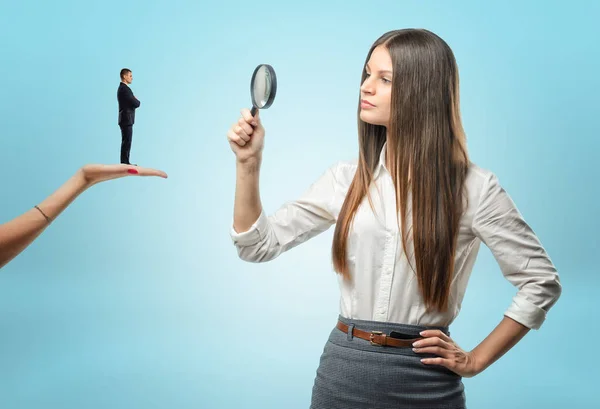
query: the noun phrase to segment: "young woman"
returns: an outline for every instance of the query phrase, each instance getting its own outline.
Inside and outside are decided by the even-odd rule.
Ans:
[[[53,220],[57,217],[82,193],[90,187],[98,183],[105,181],[133,175],[142,176],[154,176],[168,178],[164,171],[122,164],[118,165],[89,164],[82,167],[66,182],[50,196],[30,210],[8,222],[0,225],[0,269],[24,250],[40,235]]]
[[[362,76],[358,114],[359,153],[357,162],[338,162],[321,176],[301,198],[284,206],[268,217],[263,211],[259,194],[259,174],[265,132],[258,115],[252,117],[247,109],[228,133],[228,140],[238,162],[232,238],[243,261],[267,262],[336,224],[332,248],[333,266],[338,274],[341,294],[339,319],[324,349],[313,388],[311,408],[465,408],[463,379],[480,373],[516,344],[531,329],[538,329],[560,295],[561,287],[556,269],[541,244],[495,176],[469,160],[459,111],[459,78],[454,55],[445,41],[427,30],[405,29],[386,33],[374,43],[367,56]],[[464,351],[450,338],[449,325],[457,316],[481,241],[491,249],[505,278],[519,289],[498,326],[473,351]]]

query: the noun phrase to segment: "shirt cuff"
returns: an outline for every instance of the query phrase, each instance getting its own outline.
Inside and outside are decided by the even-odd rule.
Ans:
[[[504,315],[514,320],[531,329],[539,329],[546,318],[546,311],[532,303],[521,295],[518,294],[514,297],[512,305],[505,311]]]
[[[253,245],[257,243],[264,237],[265,237],[268,226],[268,219],[263,209],[258,218],[255,222],[247,231],[243,232],[236,232],[232,225],[230,231],[230,235],[232,240],[234,244],[242,246],[248,246]]]

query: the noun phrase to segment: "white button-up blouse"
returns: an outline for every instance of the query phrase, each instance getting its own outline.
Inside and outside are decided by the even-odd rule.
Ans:
[[[445,312],[427,311],[419,291],[416,277],[409,264],[402,245],[396,210],[395,187],[385,165],[385,144],[370,189],[375,213],[365,199],[355,216],[348,238],[348,257],[351,280],[338,279],[340,287],[340,314],[346,318],[430,326],[449,326],[458,314],[481,241],[491,250],[505,278],[518,289],[504,315],[530,328],[538,329],[561,294],[561,286],[556,269],[540,242],[494,174],[471,163],[465,183],[468,205],[461,218],[455,260],[455,270],[451,285],[449,309]],[[357,162],[344,162],[331,166],[299,199],[287,203],[268,216],[263,212],[247,232],[236,232],[231,226],[230,235],[241,259],[251,262],[266,262],[331,227],[336,221],[350,184],[357,168]],[[410,215],[410,204],[406,214]]]

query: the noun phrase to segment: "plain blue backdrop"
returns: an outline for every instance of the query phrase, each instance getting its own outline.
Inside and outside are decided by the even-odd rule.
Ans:
[[[83,2],[58,0],[50,2],[2,1],[0,8],[0,151],[1,181],[0,222],[9,221],[45,198],[85,163],[118,163],[120,147],[116,95],[121,67],[133,69],[132,89],[142,104],[136,115],[131,161],[166,171],[170,179],[125,178],[95,186],[78,198],[42,236],[0,272],[0,409],[61,408],[307,408],[319,356],[338,313],[338,287],[329,256],[333,228],[266,265],[241,262],[230,240],[235,176],[234,157],[225,138],[227,130],[249,103],[249,81],[256,64],[270,63],[279,79],[276,103],[261,114],[267,133],[261,180],[262,203],[268,213],[300,195],[330,164],[357,156],[356,110],[362,65],[371,44],[387,30],[409,27],[428,28],[443,37],[455,52],[460,71],[462,112],[472,161],[495,172],[545,246],[560,273],[564,293],[539,331],[532,331],[505,356],[477,377],[464,380],[469,408],[590,408],[596,401],[598,318],[594,316],[598,285],[598,159],[600,71],[598,1],[528,2],[307,1],[284,5],[282,1],[236,2],[123,1]],[[474,347],[499,323],[516,290],[504,279],[488,248],[482,247],[460,314],[451,327],[454,339],[466,350]]]

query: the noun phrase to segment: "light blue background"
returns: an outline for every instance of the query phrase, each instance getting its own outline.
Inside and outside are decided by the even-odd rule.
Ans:
[[[8,221],[44,199],[85,163],[117,163],[120,146],[116,99],[120,68],[133,69],[132,88],[141,101],[133,134],[132,162],[167,171],[168,180],[127,178],[95,186],[78,198],[40,238],[0,272],[0,407],[4,409],[55,408],[307,408],[320,353],[337,316],[338,288],[329,258],[332,229],[268,264],[256,265],[240,261],[229,238],[235,179],[234,159],[225,135],[243,107],[249,107],[249,79],[257,63],[272,63],[280,80],[275,105],[261,114],[267,133],[261,184],[262,201],[268,213],[300,195],[332,163],[357,156],[356,109],[361,68],[371,43],[388,29],[423,26],[442,36],[453,48],[460,68],[462,112],[472,161],[495,172],[541,240],[557,266],[565,289],[540,331],[531,332],[503,358],[477,377],[464,380],[469,408],[589,408],[596,400],[598,319],[594,316],[598,285],[598,181],[600,61],[597,2],[498,2],[492,6],[481,2],[309,1],[283,6],[281,1],[241,2],[150,2],[132,0],[121,2],[2,2],[0,9],[0,102],[1,222]],[[497,325],[516,290],[504,279],[488,248],[482,247],[461,312],[451,329],[455,340],[466,350],[474,347]]]

